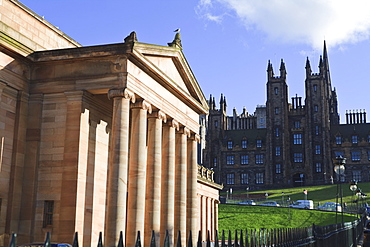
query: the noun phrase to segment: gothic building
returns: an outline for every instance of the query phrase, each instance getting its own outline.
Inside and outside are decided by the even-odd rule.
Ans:
[[[96,246],[102,231],[104,246],[116,246],[121,238],[124,246],[134,246],[139,231],[144,246],[150,246],[153,231],[157,247],[168,241],[172,247],[180,237],[183,247],[191,231],[194,243],[198,238],[198,232],[202,231],[201,240],[214,239],[217,228],[218,193],[222,186],[214,183],[212,170],[197,165],[197,144],[199,140],[199,116],[208,112],[207,101],[184,55],[179,32],[172,42],[164,46],[142,43],[133,32],[120,43],[83,47],[44,19],[16,0],[1,0],[0,5],[0,247],[9,246],[11,233],[17,233],[17,244],[44,242],[46,232],[51,232],[51,241],[72,243],[76,231],[81,246]]]
[[[222,95],[217,109],[214,97],[211,96],[208,102],[210,110],[207,122],[206,147],[204,151],[204,164],[215,171],[216,182],[224,184],[224,189],[258,189],[276,186],[299,186],[331,183],[336,180],[333,169],[333,159],[340,155],[347,159],[345,174],[341,179],[347,181],[353,180],[360,181],[370,181],[370,124],[366,123],[366,111],[346,111],[346,124],[340,124],[338,110],[338,102],[336,90],[332,89],[326,45],[324,41],[323,55],[320,59],[319,66],[319,73],[312,73],[310,62],[307,57],[306,66],[305,93],[306,97],[303,103],[302,97],[294,96],[288,103],[288,86],[286,82],[287,73],[283,59],[280,65],[280,74],[276,76],[273,70],[272,64],[268,61],[267,74],[267,100],[265,106],[257,106],[254,114],[249,114],[245,108],[239,116],[234,108],[233,116],[227,116],[226,112],[227,108],[226,97]]]

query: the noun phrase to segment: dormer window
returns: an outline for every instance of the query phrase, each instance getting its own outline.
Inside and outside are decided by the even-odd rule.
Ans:
[[[336,136],[336,143],[337,145],[341,145],[342,143],[342,137],[340,136]]]
[[[256,142],[256,147],[262,147],[262,140],[260,139],[259,138]]]
[[[352,135],[352,144],[357,144],[358,142],[358,136],[356,135]]]
[[[233,141],[228,141],[227,144],[227,149],[231,150],[233,147]]]

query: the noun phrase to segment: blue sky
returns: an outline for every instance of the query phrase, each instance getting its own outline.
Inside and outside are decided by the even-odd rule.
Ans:
[[[319,57],[322,53],[323,41],[327,42],[332,84],[337,90],[341,122],[344,123],[346,110],[356,110],[365,109],[370,117],[370,41],[370,1],[366,0],[349,1],[345,0],[206,0],[84,0],[21,0],[21,2],[75,40],[84,46],[124,42],[122,40],[132,31],[136,31],[139,42],[166,46],[174,37],[176,28],[181,28],[183,51],[207,99],[211,93],[218,103],[221,92],[226,96],[228,107],[228,114],[232,114],[232,108],[236,108],[239,114],[245,106],[249,113],[254,113],[256,105],[264,105],[266,100],[266,70],[269,59],[272,63],[276,75],[279,70],[280,60],[284,59],[286,65],[289,99],[297,94],[304,97],[304,85],[306,56],[310,59],[313,72],[318,72]]]

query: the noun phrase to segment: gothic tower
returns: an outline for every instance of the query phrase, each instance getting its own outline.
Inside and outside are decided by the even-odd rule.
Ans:
[[[268,61],[267,76],[267,91],[266,114],[266,126],[267,132],[266,141],[267,139],[266,148],[266,160],[268,165],[265,172],[266,176],[266,183],[273,184],[280,184],[284,183],[284,178],[289,175],[286,174],[289,168],[289,140],[288,117],[289,112],[288,95],[288,87],[286,81],[287,72],[285,67],[285,63],[281,59],[280,70],[280,76],[274,76],[272,64]]]
[[[329,65],[326,46],[324,41],[323,57],[320,56],[319,69],[319,73],[311,73],[310,61],[307,58],[306,69],[306,78],[305,82],[306,96],[305,109],[306,107],[306,128],[304,140],[305,150],[305,172],[308,176],[308,179],[310,183],[317,182],[324,183],[329,179],[332,174],[332,162],[329,157],[331,157],[330,148],[330,134],[331,124],[335,125],[339,125],[339,118],[337,110],[337,99],[335,90],[332,90],[330,76]],[[316,175],[320,173],[320,177]]]

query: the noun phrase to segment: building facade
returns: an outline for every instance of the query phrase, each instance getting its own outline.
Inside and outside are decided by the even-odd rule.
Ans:
[[[226,114],[227,107],[226,98],[222,94],[219,103],[219,108],[216,107],[215,98],[211,96],[208,101],[210,110],[206,123],[207,128],[206,137],[207,144],[204,150],[204,164],[215,171],[216,182],[223,184],[226,190],[232,188],[240,190],[290,186],[297,186],[334,183],[337,178],[333,170],[333,159],[340,155],[347,159],[345,174],[341,177],[341,181],[370,181],[370,124],[366,123],[366,110],[346,111],[346,124],[340,124],[338,110],[338,102],[336,90],[332,88],[326,44],[324,43],[323,55],[320,59],[318,73],[312,73],[310,61],[306,59],[305,100],[297,95],[288,100],[288,86],[286,82],[287,73],[283,59],[280,65],[280,72],[277,77],[274,73],[272,64],[268,61],[267,74],[267,98],[266,105],[257,106],[254,114],[249,114],[245,108],[239,116],[234,108],[232,117]]]
[[[133,246],[139,230],[145,246],[149,246],[153,229],[157,242],[163,243],[165,234],[168,229],[171,245],[175,242],[179,231],[183,237],[183,246],[190,230],[196,240],[198,231],[210,231],[212,238],[217,227],[217,210],[219,185],[214,183],[212,171],[198,165],[199,116],[208,112],[208,105],[183,53],[179,32],[168,46],[163,46],[139,43],[134,31],[121,43],[87,47],[82,46],[16,0],[2,0],[0,4],[0,177],[0,246],[8,246],[10,233],[17,232],[18,244],[44,241],[46,231],[51,233],[53,242],[72,242],[75,231],[79,233],[79,242],[84,246],[92,246],[97,244],[99,232],[103,232],[105,246],[116,246],[122,230],[125,246]]]

